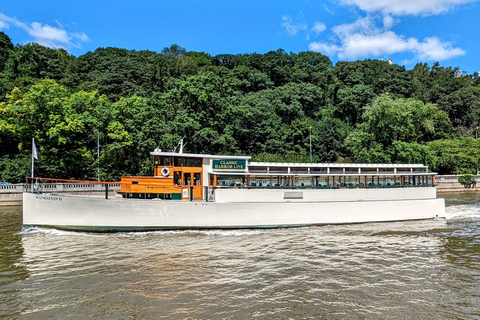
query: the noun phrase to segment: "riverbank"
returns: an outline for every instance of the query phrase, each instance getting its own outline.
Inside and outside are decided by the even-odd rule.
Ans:
[[[458,178],[462,175],[438,175],[436,178],[437,192],[441,193],[446,192],[475,192],[480,191],[480,175],[473,175],[477,182],[476,186],[472,188],[466,188],[458,182]]]

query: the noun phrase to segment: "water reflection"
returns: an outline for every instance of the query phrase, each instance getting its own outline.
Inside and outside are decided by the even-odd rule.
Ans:
[[[0,299],[0,316],[35,318],[152,318],[178,319],[312,318],[373,318],[377,319],[420,318],[478,318],[479,280],[479,250],[480,220],[476,218],[478,204],[474,198],[449,198],[447,212],[453,216],[471,216],[446,220],[439,220],[266,230],[186,231],[104,234],[92,234],[39,229],[19,233],[19,214],[9,214],[10,222],[4,222],[8,234],[2,234],[2,249],[9,258],[3,259],[0,272],[10,280],[0,283]],[[15,276],[9,276],[8,270],[13,268]]]
[[[21,230],[21,212],[18,207],[0,207],[0,273],[0,306],[0,317],[16,315],[21,309],[21,289],[16,284],[29,277],[29,273],[23,261],[24,251],[21,241],[22,237],[19,233]]]

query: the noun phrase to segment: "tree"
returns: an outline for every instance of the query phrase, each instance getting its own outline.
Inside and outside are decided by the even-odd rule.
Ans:
[[[10,37],[3,32],[0,32],[0,73],[4,68],[6,60],[7,61],[11,51],[14,49],[13,43],[11,41]]]
[[[186,53],[187,52],[185,48],[182,47],[177,44],[173,44],[169,47],[166,47],[162,49],[161,54],[166,55],[172,57],[178,58],[184,56]]]
[[[463,175],[458,178],[458,182],[464,186],[466,188],[471,188],[475,187],[477,182],[475,178],[470,174],[466,174],[464,175]]]
[[[449,116],[449,117],[456,127],[463,131],[464,135],[472,135],[474,129],[480,125],[480,87],[466,87],[458,90],[442,98],[438,104],[440,109],[445,111]]]
[[[363,116],[363,122],[346,138],[346,145],[355,161],[379,162],[402,162],[407,161],[412,163],[415,159],[414,154],[411,150],[420,150],[426,161],[431,161],[429,155],[428,148],[419,147],[418,143],[422,141],[429,135],[435,132],[434,121],[434,116],[438,111],[435,105],[429,104],[425,104],[420,101],[412,99],[394,99],[391,95],[385,94],[374,99],[371,105],[366,107]]]
[[[25,94],[16,88],[7,97],[7,101],[0,103],[0,112],[9,116],[0,120],[0,133],[9,136],[17,142],[19,156],[13,156],[7,153],[3,158],[15,158],[21,163],[30,158],[31,139],[35,137],[39,150],[39,160],[36,166],[37,176],[63,178],[75,178],[79,179],[92,178],[96,176],[94,155],[96,148],[96,133],[106,120],[104,115],[108,109],[109,103],[105,96],[99,96],[97,92],[86,93],[82,91],[72,94],[64,87],[51,80],[42,80],[35,84]]]
[[[433,151],[437,159],[436,165],[432,168],[442,174],[455,174],[476,173],[480,167],[480,140],[470,137],[468,138],[464,138],[452,140],[448,140],[446,139],[433,141],[428,143],[428,147]]]

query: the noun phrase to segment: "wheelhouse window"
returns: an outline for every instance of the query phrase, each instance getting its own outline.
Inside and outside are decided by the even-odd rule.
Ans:
[[[170,159],[170,157],[158,157],[157,160],[157,165],[160,166],[171,166]]]
[[[174,165],[175,167],[179,167],[183,166],[184,167],[202,167],[202,158],[198,158],[180,157],[176,157],[174,160]]]

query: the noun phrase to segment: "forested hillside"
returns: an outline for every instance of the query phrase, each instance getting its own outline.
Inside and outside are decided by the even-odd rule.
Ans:
[[[154,148],[171,149],[185,136],[186,152],[253,155],[255,160],[309,162],[309,132],[311,129],[314,162],[376,162],[425,163],[441,173],[473,173],[479,168],[480,144],[477,139],[480,120],[480,80],[478,74],[470,75],[461,72],[456,68],[419,63],[410,71],[399,65],[377,60],[332,63],[328,57],[315,52],[288,53],[280,49],[263,54],[223,55],[212,56],[206,53],[188,51],[175,44],[159,52],[126,50],[115,48],[101,48],[78,57],[73,56],[63,49],[51,49],[34,43],[14,46],[6,34],[0,31],[0,181],[23,182],[30,171],[31,138],[35,138],[39,153],[36,169],[36,176],[81,179],[96,179],[98,165],[102,180],[118,180],[121,175],[152,175],[152,160],[149,154]],[[100,158],[97,160],[97,135],[100,141]]]

